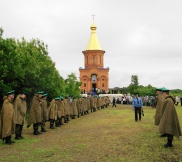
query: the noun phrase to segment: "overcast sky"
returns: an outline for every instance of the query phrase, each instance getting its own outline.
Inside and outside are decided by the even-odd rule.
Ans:
[[[92,24],[92,14],[96,15],[94,22],[97,27],[97,35],[101,45],[102,50],[106,51],[104,61],[104,67],[109,67],[109,87],[125,87],[131,84],[131,75],[138,75],[139,84],[146,86],[150,84],[155,87],[165,87],[171,89],[182,89],[182,0],[0,0],[0,25],[4,30],[3,38],[12,37],[18,39],[25,38],[28,42],[33,38],[38,38],[47,44],[50,57],[56,63],[56,67],[62,77],[66,78],[72,71],[79,78],[79,67],[84,67],[84,58],[82,52],[86,49],[91,33],[90,27]]]

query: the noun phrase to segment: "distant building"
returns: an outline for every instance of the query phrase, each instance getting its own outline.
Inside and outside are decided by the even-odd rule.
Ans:
[[[86,50],[82,52],[84,56],[84,68],[79,67],[80,75],[80,80],[82,83],[80,89],[81,87],[82,92],[96,92],[97,90],[101,90],[108,91],[109,83],[109,78],[108,76],[109,68],[104,68],[104,55],[105,51],[101,49],[101,47],[98,39],[96,33],[96,29],[97,29],[94,22],[90,28],[91,30],[91,34]]]

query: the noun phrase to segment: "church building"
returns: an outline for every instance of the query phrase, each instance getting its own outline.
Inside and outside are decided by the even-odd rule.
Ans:
[[[80,89],[84,92],[90,93],[91,92],[95,92],[98,90],[103,90],[106,92],[108,91],[109,85],[109,78],[108,76],[109,68],[104,68],[104,56],[105,52],[101,47],[98,39],[96,34],[96,30],[97,28],[94,23],[93,23],[90,28],[91,30],[91,35],[87,46],[85,51],[82,51],[82,52],[84,56],[84,68],[80,67],[79,69],[80,73],[80,80],[82,83]]]

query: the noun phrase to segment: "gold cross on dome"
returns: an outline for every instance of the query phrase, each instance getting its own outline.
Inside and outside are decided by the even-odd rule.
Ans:
[[[90,15],[93,17],[93,23],[94,21],[94,17],[97,15],[92,14],[94,15]]]

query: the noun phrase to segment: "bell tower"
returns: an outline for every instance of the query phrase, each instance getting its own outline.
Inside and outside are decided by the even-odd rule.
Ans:
[[[101,47],[98,39],[96,34],[96,30],[97,28],[93,21],[93,23],[90,28],[91,30],[91,35],[87,46],[85,51],[82,51],[82,52],[84,56],[84,68],[79,68],[80,74],[80,81],[82,82],[81,87],[80,87],[83,92],[91,93],[94,94],[98,89],[102,90],[106,92],[108,91],[108,83],[109,79],[108,76],[109,68],[104,68],[104,57],[105,51],[101,49]]]

